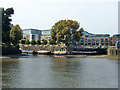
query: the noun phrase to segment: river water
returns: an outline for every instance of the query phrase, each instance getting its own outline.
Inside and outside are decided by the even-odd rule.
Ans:
[[[118,61],[116,60],[101,59],[91,58],[69,58],[62,56],[64,57],[48,56],[43,56],[45,55],[37,56],[30,55],[28,56],[16,58],[3,58],[2,61],[3,67],[2,65],[3,75],[2,79],[3,77],[2,83],[4,88],[118,88]]]

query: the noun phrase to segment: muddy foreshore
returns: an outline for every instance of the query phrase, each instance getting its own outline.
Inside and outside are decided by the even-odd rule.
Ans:
[[[91,58],[96,58],[107,59],[116,60],[120,60],[120,58],[118,56],[114,56],[102,55],[51,55],[49,56],[57,57],[61,57],[74,58],[88,58],[86,57]],[[19,55],[4,55],[0,57],[1,58],[28,58],[29,56],[29,54],[21,54]],[[37,55],[36,54],[36,56],[37,56]],[[39,55],[38,54],[38,56],[39,56]],[[41,56],[42,56],[42,55],[41,54]]]

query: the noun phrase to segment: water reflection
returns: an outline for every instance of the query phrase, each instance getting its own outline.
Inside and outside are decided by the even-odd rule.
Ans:
[[[27,58],[14,58],[3,59],[3,87],[14,88],[12,87],[23,88],[117,88],[118,82],[118,61],[116,60],[99,59],[87,58],[71,58],[61,57],[41,55],[37,56],[39,55],[33,56],[31,55]]]

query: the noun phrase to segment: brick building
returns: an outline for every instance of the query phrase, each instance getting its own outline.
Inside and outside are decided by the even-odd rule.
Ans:
[[[99,44],[108,46],[110,42],[110,35],[108,34],[95,34],[89,33],[86,31],[85,31],[81,33],[83,34],[83,35],[80,40],[80,44],[86,46],[98,46]]]
[[[117,41],[120,40],[120,34],[115,34],[115,36],[114,34],[111,40],[112,42],[113,47]]]

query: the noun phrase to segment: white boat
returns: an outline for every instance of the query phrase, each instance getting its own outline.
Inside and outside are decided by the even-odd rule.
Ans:
[[[22,50],[22,53],[33,54],[34,54],[34,51]]]
[[[54,51],[54,54],[57,55],[63,55],[67,54],[67,51]]]
[[[37,51],[38,54],[50,54],[50,51],[40,50],[42,51]]]

